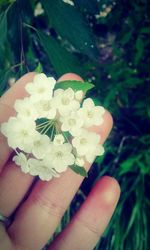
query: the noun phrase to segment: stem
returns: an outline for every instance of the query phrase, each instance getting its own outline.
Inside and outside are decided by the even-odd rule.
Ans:
[[[54,131],[55,129],[55,124],[52,129],[51,137],[51,141],[53,138]]]
[[[44,131],[43,129],[45,135],[48,131],[53,125],[53,123],[52,123],[47,126],[49,127],[45,126],[48,128]]]
[[[42,135],[43,131],[45,135],[45,133],[44,130],[47,129],[47,126],[49,130],[49,124],[50,126],[49,122],[48,124],[44,126],[40,132]]]
[[[38,128],[42,127],[46,124],[51,123],[50,121],[45,121],[47,122],[44,122],[36,126],[36,128]]]

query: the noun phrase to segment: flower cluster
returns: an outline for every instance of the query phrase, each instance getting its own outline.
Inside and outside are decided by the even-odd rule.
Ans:
[[[21,169],[24,173],[28,173],[34,176],[39,176],[40,179],[48,181],[53,177],[59,177],[61,172],[65,171],[69,167],[73,166],[73,170],[83,168],[86,161],[91,163],[97,155],[102,155],[104,151],[103,147],[100,143],[100,135],[90,131],[89,128],[94,125],[99,125],[103,123],[103,115],[105,111],[102,106],[95,106],[91,98],[84,99],[84,94],[82,90],[75,91],[71,87],[64,89],[56,87],[56,80],[52,77],[48,77],[43,73],[35,75],[33,82],[28,83],[25,88],[29,96],[21,100],[16,100],[14,107],[17,114],[15,117],[10,117],[9,120],[1,125],[1,131],[7,138],[9,146],[15,150],[16,154],[13,158],[14,162],[21,167]]]

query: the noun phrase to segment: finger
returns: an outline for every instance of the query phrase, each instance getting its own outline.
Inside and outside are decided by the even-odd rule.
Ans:
[[[58,178],[59,179],[54,178],[51,182],[44,182],[40,181],[37,183],[29,197],[22,206],[19,211],[14,222],[9,229],[9,233],[16,243],[28,249],[41,249],[46,243],[49,238],[54,232],[64,212],[73,198],[83,179],[84,178],[76,174],[69,169]],[[105,139],[108,135],[112,126],[112,119],[109,113],[106,111],[104,118],[105,121],[101,129],[104,134],[102,138]],[[89,170],[89,164],[85,167]],[[108,125],[105,127],[106,123]]]
[[[7,143],[7,139],[0,133],[0,166],[1,170],[0,179],[0,212],[5,216],[10,216],[11,213],[15,210],[19,203],[21,201],[32,182],[34,178],[32,176],[22,173],[14,163],[10,162],[2,169],[4,165],[4,164],[8,159],[12,151],[13,150],[9,148]],[[20,99],[26,97],[27,93],[24,88],[24,87],[28,82],[32,81],[35,74],[36,73],[28,73],[18,80],[12,88],[10,89],[1,97],[0,102],[0,123],[2,123],[8,120],[10,116],[14,116],[15,115],[15,111],[13,108],[16,99]]]
[[[50,247],[49,250],[66,250],[70,249],[74,250],[78,249],[79,250],[89,250],[93,249],[106,228],[113,213],[119,198],[120,192],[120,188],[117,182],[114,178],[108,177],[104,177],[99,181],[98,181],[90,193],[88,197],[72,220],[59,236],[55,240]]]
[[[14,165],[16,164],[12,162],[9,162],[6,167],[5,166],[0,176],[0,214],[1,212],[4,216],[9,217],[17,207],[21,201],[24,197],[26,193],[31,185],[34,179],[34,177],[28,174],[23,173],[18,166]]]
[[[18,80],[13,87],[10,88],[0,99],[0,124],[7,121],[8,120],[10,116],[14,116],[15,115],[15,111],[13,107],[16,99],[20,99],[26,96],[27,94],[24,87],[26,83],[32,81],[35,74],[35,73],[32,72],[25,75]],[[2,168],[7,161],[12,151],[8,146],[6,138],[0,133],[0,171],[1,173]]]

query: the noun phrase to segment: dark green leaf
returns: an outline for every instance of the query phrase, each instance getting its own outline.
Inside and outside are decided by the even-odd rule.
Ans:
[[[3,68],[5,63],[6,57],[6,48],[7,44],[6,46],[7,38],[7,11],[3,11],[2,13],[1,11],[0,18],[0,68]]]
[[[7,87],[8,78],[10,71],[8,70],[3,70],[1,71],[0,72],[0,95],[1,97]]]
[[[84,177],[87,177],[88,176],[86,171],[84,167],[82,167],[75,165],[69,166],[70,170],[71,169],[76,173]]]
[[[65,39],[67,39],[75,48],[93,59],[97,58],[98,54],[98,52],[94,39],[93,35],[90,30],[91,29],[87,26],[87,22],[76,8],[75,6],[70,6],[72,5],[67,4],[60,0],[55,1],[51,0],[47,1],[48,0],[43,0],[42,3],[46,12],[48,16],[50,25],[55,29],[58,34],[59,35]]]
[[[97,0],[91,0],[93,1],[85,0],[74,0],[74,3],[77,7],[85,12],[87,12],[93,14],[99,13],[98,2]]]
[[[86,93],[89,90],[95,87],[94,86],[94,85],[88,82],[77,81],[73,80],[72,82],[72,80],[68,81],[70,80],[66,81],[58,82],[60,83],[55,85],[55,89],[66,89],[70,87],[71,88],[75,91],[81,90]]]
[[[122,39],[122,44],[124,45],[128,43],[132,37],[133,31],[134,30],[132,30],[128,32],[124,34],[124,35]]]
[[[145,33],[149,34],[150,32],[150,27],[145,27],[141,29],[141,33]]]
[[[7,36],[7,17],[6,12],[2,12],[0,16],[0,47],[4,47]]]
[[[137,52],[136,52],[134,60],[136,66],[138,63],[139,63],[143,56],[144,49],[144,45],[143,40],[141,37],[142,36],[139,36],[136,41],[135,47],[136,47]]]
[[[75,56],[70,53],[60,45],[58,41],[50,36],[43,33],[44,32],[38,31],[38,33],[40,40],[41,44],[46,52],[49,59],[52,64],[58,75],[59,76],[65,73],[72,72],[74,72],[78,74],[81,74],[81,68],[78,61]]]

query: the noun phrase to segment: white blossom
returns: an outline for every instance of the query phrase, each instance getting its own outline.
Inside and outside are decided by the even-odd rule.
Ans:
[[[78,112],[71,112],[70,115],[62,117],[61,120],[62,123],[61,128],[62,131],[68,131],[74,136],[79,134],[80,132],[80,128],[81,128],[83,124],[83,120],[78,114]]]
[[[79,90],[75,92],[75,98],[76,100],[81,101],[83,98],[84,94],[82,90]]]
[[[69,165],[73,165],[75,161],[75,157],[74,156],[71,152],[72,150],[72,146],[68,143],[64,143],[64,144],[56,146],[54,144],[50,151],[47,158],[45,158],[46,161],[51,163],[52,165],[58,173],[60,173],[66,170]]]
[[[92,99],[90,98],[88,98],[84,100],[83,105],[81,109],[79,111],[80,116],[84,119],[84,126],[86,127],[90,127],[94,125],[99,125],[103,123],[103,116],[105,112],[105,109],[101,106],[95,106],[95,105]]]
[[[25,152],[30,153],[33,145],[33,141],[37,134],[36,130],[35,129],[35,122],[29,119],[22,118],[18,117],[10,117],[7,123],[2,124],[1,128],[1,132],[8,138],[8,145],[14,149],[18,148],[24,151]]]
[[[43,10],[42,6],[40,2],[38,3],[37,4],[34,10],[34,15],[35,17],[40,15],[44,13],[44,8]]]
[[[76,148],[77,154],[81,156],[85,156],[85,157],[88,162],[92,162],[95,157],[95,156],[99,155],[99,151],[97,151],[97,147],[99,146],[100,138],[101,137],[97,134],[93,132],[89,132],[89,131],[83,129],[80,135],[73,138],[72,143],[75,148]]]
[[[42,160],[42,161],[34,159],[35,158],[30,158],[28,161],[28,162],[30,169],[29,171],[31,175],[35,176],[39,176],[40,179],[44,181],[48,181],[52,179],[53,175],[55,177],[59,177],[59,174],[53,169],[46,164],[45,161]]]
[[[13,161],[17,164],[15,165],[21,166],[21,170],[25,173],[29,173],[29,168],[28,161],[26,155],[21,152],[19,153],[13,157]]]
[[[48,77],[44,74],[43,73],[39,74],[36,74],[34,77],[33,82],[29,82],[25,87],[26,90],[31,96],[33,99],[33,96],[40,99],[47,98],[51,99],[52,97],[54,87],[56,82],[54,78],[52,77]]]
[[[65,140],[62,134],[57,134],[56,136],[55,134],[54,141],[53,142],[55,146],[57,146],[62,145],[65,141]]]
[[[74,6],[74,2],[71,0],[63,0],[64,3]]]
[[[59,110],[60,115],[64,116],[67,115],[71,112],[79,109],[80,105],[80,103],[76,100],[75,99],[75,92],[70,88],[69,88],[65,90],[61,89],[58,89],[54,91],[54,104],[56,108],[57,106],[58,112]]]
[[[29,118],[35,120],[38,116],[38,114],[29,97],[27,97],[22,100],[16,100],[15,103],[14,107],[17,112],[18,112],[18,116],[26,118]]]
[[[43,159],[47,153],[50,149],[51,147],[51,143],[50,138],[46,135],[43,134],[42,136],[39,132],[38,134],[33,141],[32,154],[38,159]]]
[[[40,99],[34,96],[33,96],[31,100],[31,102],[38,115],[38,118],[41,118],[54,119],[56,115],[56,109],[53,104],[52,99],[51,100],[49,99]]]

